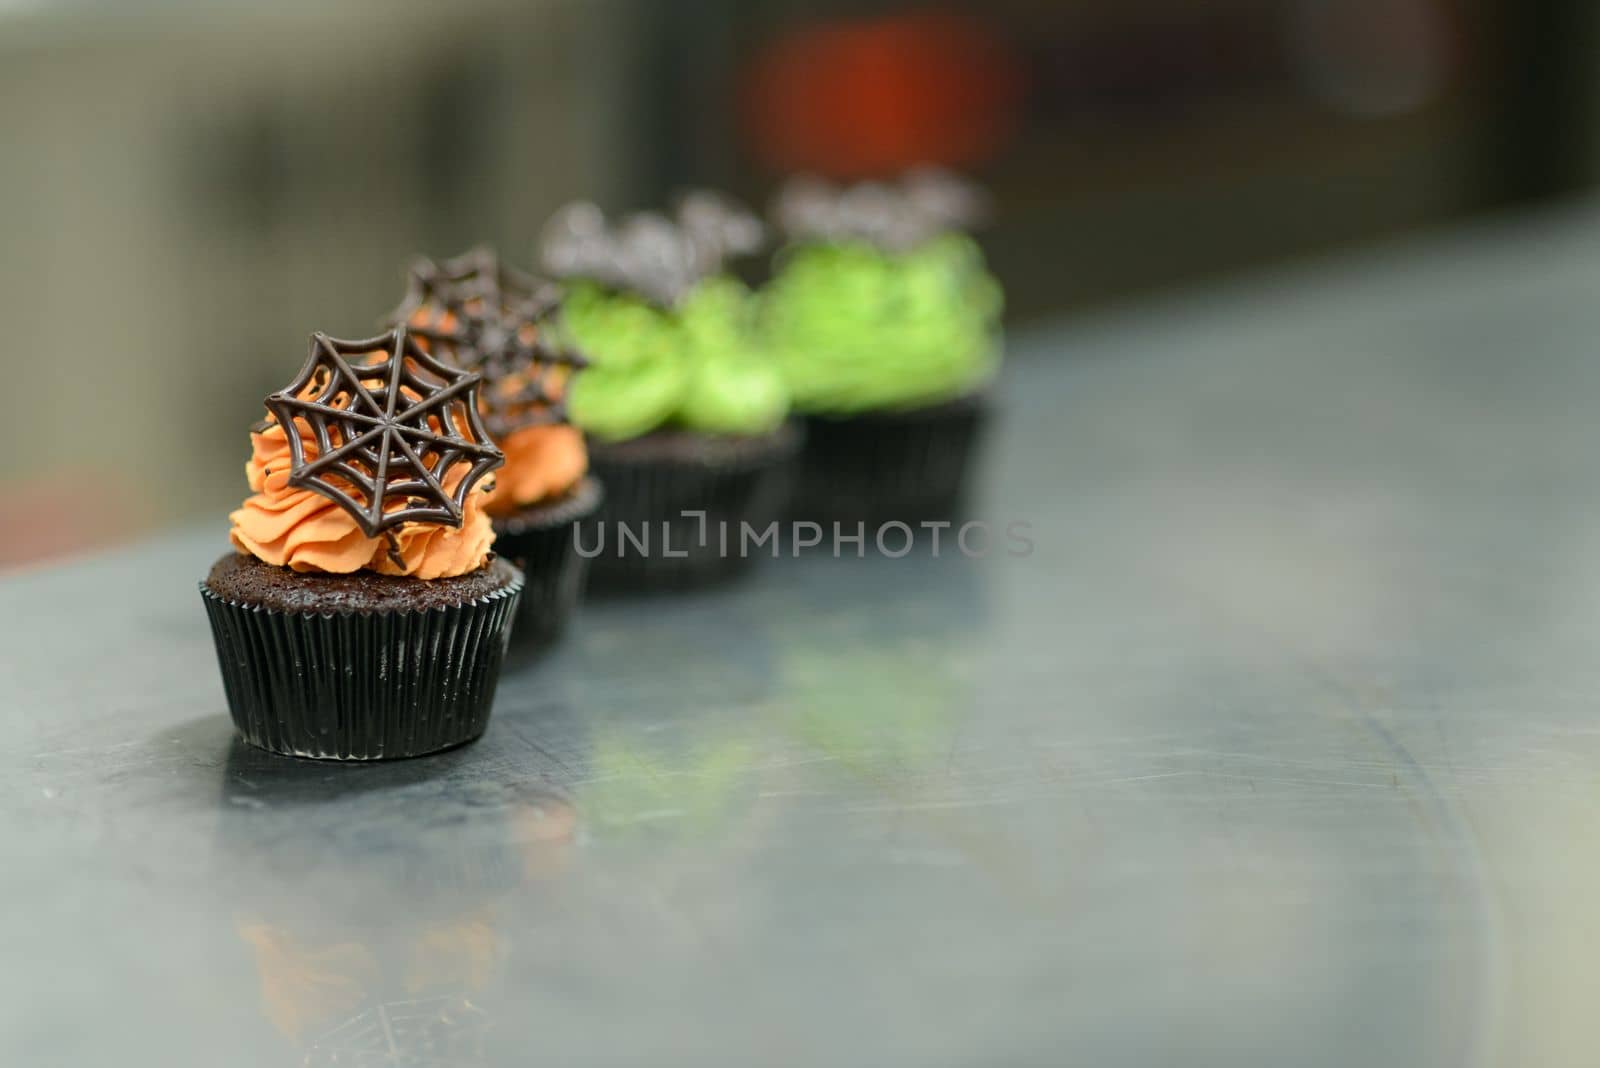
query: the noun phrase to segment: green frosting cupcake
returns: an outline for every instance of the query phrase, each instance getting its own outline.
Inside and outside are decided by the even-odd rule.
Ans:
[[[787,381],[795,408],[807,412],[848,415],[865,411],[922,407],[953,399],[980,387],[992,377],[999,360],[998,322],[1002,304],[1001,289],[986,269],[976,244],[964,235],[950,232],[904,252],[889,252],[862,242],[805,244],[790,251],[762,300],[761,327]]]
[[[766,349],[755,326],[753,297],[743,285],[726,275],[701,280],[673,309],[663,309],[641,298],[590,283],[574,283],[562,302],[565,338],[588,357],[592,366],[575,378],[567,406],[573,423],[604,440],[628,440],[668,425],[713,434],[756,435],[776,429],[788,414],[789,397],[782,373]]]

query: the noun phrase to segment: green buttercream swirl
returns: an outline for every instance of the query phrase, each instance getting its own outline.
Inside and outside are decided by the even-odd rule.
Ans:
[[[588,283],[573,284],[563,301],[563,327],[568,341],[589,358],[591,366],[575,378],[567,403],[571,420],[585,431],[605,440],[627,440],[668,425],[702,432],[745,435],[765,433],[780,425],[788,413],[789,397],[781,371],[766,350],[755,326],[754,298],[741,283],[722,275],[701,281],[674,309],[662,309],[636,296]]]
[[[956,398],[986,384],[998,366],[1001,291],[972,239],[952,232],[905,252],[887,252],[863,243],[809,244],[791,250],[761,300],[762,327],[791,390],[794,407],[802,411],[839,414],[923,406]]]

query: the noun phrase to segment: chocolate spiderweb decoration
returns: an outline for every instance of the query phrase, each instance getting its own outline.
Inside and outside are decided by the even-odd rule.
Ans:
[[[502,261],[494,250],[487,246],[478,246],[456,257],[438,262],[419,256],[408,269],[406,292],[400,304],[386,319],[385,325],[410,324],[415,332],[425,330],[441,335],[436,339],[444,344],[443,355],[450,356],[453,346],[463,340],[443,323],[447,313],[457,315],[463,307],[482,309],[497,307],[504,310],[519,303],[550,301],[552,287]]]
[[[406,523],[425,522],[460,527],[467,494],[482,477],[505,462],[503,455],[492,443],[478,415],[479,374],[450,367],[427,354],[403,326],[374,338],[350,341],[314,333],[307,362],[290,386],[267,397],[266,406],[285,431],[292,456],[288,484],[319,493],[346,508],[369,538]],[[316,445],[316,456],[310,459],[296,420],[308,427]],[[469,466],[452,493],[445,489],[453,467]],[[386,354],[380,361],[368,362],[375,354]]]
[[[419,257],[408,271],[406,296],[387,321],[406,325],[425,351],[463,369],[477,372],[484,378],[478,405],[491,436],[498,441],[523,428],[566,422],[565,390],[572,373],[588,365],[581,355],[551,341],[550,325],[562,297],[561,288],[503,263],[491,247],[480,246],[442,263]]]
[[[460,344],[454,352],[461,367],[479,373],[484,381],[478,402],[490,434],[497,440],[524,428],[566,422],[565,393],[571,375],[589,364],[582,355],[552,340],[551,320],[557,306],[555,297],[540,295],[508,308],[455,306]]]
[[[477,300],[505,306],[533,297],[545,288],[539,280],[501,260],[492,247],[480,245],[460,255],[437,264],[432,271],[431,284],[449,291],[452,298],[460,300]]]

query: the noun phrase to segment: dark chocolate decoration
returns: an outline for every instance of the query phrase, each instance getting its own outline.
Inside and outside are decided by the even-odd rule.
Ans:
[[[554,304],[560,297],[555,287],[503,262],[492,248],[481,244],[456,257],[437,262],[422,256],[413,261],[408,272],[407,292],[400,305],[387,319],[389,326],[405,323],[419,310],[437,313],[459,304],[478,302],[502,307],[529,302]]]
[[[907,173],[897,186],[871,181],[841,188],[814,177],[796,177],[785,184],[774,201],[773,214],[780,228],[793,241],[864,241],[889,252],[905,251],[947,232],[973,229],[986,220],[988,212],[988,196],[975,184],[949,172],[933,168],[923,168]]]
[[[491,249],[482,246],[442,264],[419,258],[410,269],[407,296],[391,318],[405,324],[427,351],[483,378],[478,402],[488,431],[496,441],[524,428],[566,422],[565,386],[572,373],[588,365],[582,355],[553,340],[560,333],[553,327],[562,294],[559,287],[504,265]]]
[[[728,258],[757,251],[765,240],[764,228],[756,217],[718,194],[702,191],[687,195],[680,203],[676,219],[649,212],[628,216],[613,226],[596,205],[585,202],[570,204],[551,217],[540,241],[543,268],[558,278],[582,279],[635,294],[661,306],[672,307],[702,279],[722,271]]]
[[[345,508],[369,538],[407,523],[423,522],[460,527],[467,495],[484,476],[504,463],[504,455],[493,444],[477,412],[481,375],[452,367],[428,354],[403,325],[387,333],[364,340],[336,340],[320,332],[312,335],[310,356],[292,383],[266,398],[265,405],[285,431],[292,456],[288,484],[322,494]],[[305,423],[316,442],[317,455],[309,460],[295,420]],[[452,494],[443,488],[453,467],[469,466]]]
[[[614,258],[614,243],[607,220],[599,207],[591,203],[579,201],[566,205],[551,216],[544,227],[540,241],[540,255],[543,268],[554,277],[584,279],[612,285],[621,284]]]
[[[729,258],[752,255],[760,251],[766,242],[766,228],[757,216],[730,198],[710,190],[695,190],[684,195],[678,202],[676,216],[679,227],[704,254],[715,261],[718,271]]]
[[[459,366],[481,374],[480,408],[489,432],[497,441],[523,428],[566,423],[565,391],[571,375],[589,364],[579,352],[553,341],[555,306],[538,301],[507,309],[462,307],[458,312]]]
[[[663,215],[647,212],[627,217],[616,231],[614,257],[618,274],[624,286],[664,306],[671,306],[684,296],[693,285],[711,271],[713,257],[694,243],[683,229]]]

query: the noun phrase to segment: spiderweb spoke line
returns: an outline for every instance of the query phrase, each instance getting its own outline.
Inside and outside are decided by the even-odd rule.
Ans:
[[[403,436],[394,435],[391,439],[407,456],[415,468],[416,473],[430,488],[438,499],[447,501],[454,500],[444,489],[442,484],[424,464],[418,455],[405,440]],[[459,519],[458,509],[450,509],[452,519]]]
[[[438,392],[419,401],[405,412],[405,417],[409,419],[427,414],[432,410],[474,388],[477,384],[476,380],[464,377],[442,388]]]
[[[386,427],[382,431],[383,442],[378,457],[378,462],[370,493],[369,514],[371,524],[375,527],[380,523],[383,517],[385,501],[389,493],[387,478],[391,451],[392,431]]]
[[[407,355],[407,334],[403,331],[396,331],[394,337],[394,347],[390,357],[390,364],[388,382],[388,392],[385,419],[394,420],[400,398],[400,386],[405,377],[405,359]]]
[[[323,422],[333,420],[377,428],[385,424],[379,417],[344,408],[334,408],[329,404],[319,404],[314,401],[295,400],[291,398],[275,398],[266,405],[285,409],[291,417],[304,417],[314,433],[322,427]],[[354,437],[349,431],[341,428],[341,432]]]
[[[274,403],[306,413],[318,413],[373,426],[383,425],[382,416],[373,416],[321,402],[305,400],[300,398],[283,396],[274,398]]]
[[[408,436],[421,444],[431,445],[441,448],[457,448],[466,453],[476,456],[491,457],[501,451],[493,445],[483,445],[452,434],[441,434],[435,430],[405,426],[396,426],[397,441],[399,436]]]
[[[409,370],[402,378],[399,387],[403,394],[415,395],[415,399],[410,401],[412,406],[420,403],[434,391],[449,386],[453,380],[442,376],[432,377]],[[403,422],[409,420],[416,414],[411,406],[398,415],[395,422]]]
[[[342,377],[352,389],[354,398],[359,399],[380,416],[384,414],[384,409],[370,393],[361,378],[351,366],[333,340],[326,335],[318,333],[316,337],[331,366],[330,370],[338,377]]]

